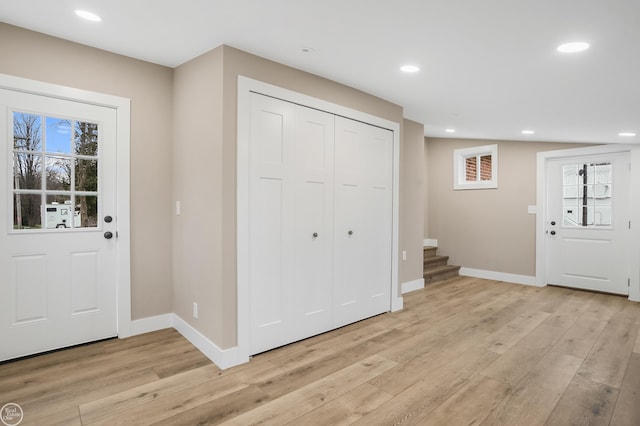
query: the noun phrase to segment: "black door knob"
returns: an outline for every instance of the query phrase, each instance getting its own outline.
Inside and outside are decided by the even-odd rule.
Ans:
[[[348,233],[348,235],[353,235],[353,231],[351,230],[349,230]]]
[[[104,221],[107,223],[111,223],[113,219],[112,218],[112,217],[108,215],[104,217]]]
[[[555,235],[556,233],[557,232],[553,230],[551,231],[550,232],[551,235]]]
[[[109,231],[108,231],[104,233],[104,238],[107,239],[111,239],[113,237],[113,233]]]
[[[318,237],[318,233],[316,231],[314,234],[313,232],[313,237],[316,238]]]
[[[556,225],[556,222],[555,221],[551,221],[550,223],[552,226]]]

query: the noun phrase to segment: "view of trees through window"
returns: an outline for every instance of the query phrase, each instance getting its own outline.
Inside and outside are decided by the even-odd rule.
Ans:
[[[44,116],[14,111],[13,118],[13,207],[14,229],[71,228],[96,227],[98,215],[98,174],[99,124],[70,119]]]

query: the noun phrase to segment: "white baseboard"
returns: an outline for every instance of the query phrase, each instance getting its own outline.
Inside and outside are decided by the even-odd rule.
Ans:
[[[436,239],[424,239],[423,242],[423,246],[426,247],[438,247],[438,240]]]
[[[238,348],[220,349],[215,343],[211,341],[177,315],[174,314],[174,328],[183,336],[188,340],[221,369],[226,369],[242,363],[248,361],[248,359],[244,361],[238,359]]]
[[[462,276],[466,276],[513,283],[539,287],[544,285],[538,284],[535,276],[530,276],[506,273],[461,267],[459,273]]]
[[[224,350],[220,348],[185,321],[176,314],[171,313],[132,321],[131,326],[132,332],[132,336],[160,330],[168,328],[174,328],[184,337],[221,369],[225,369],[249,361],[247,360],[238,360],[237,348],[232,348]]]
[[[422,289],[425,287],[425,282],[424,278],[420,278],[420,279],[408,282],[402,283],[401,288],[401,293],[404,294],[413,291],[417,290]]]
[[[147,333],[173,327],[173,320],[174,314],[165,314],[131,321],[131,336]]]
[[[403,309],[403,305],[404,301],[403,297],[399,296],[395,297],[392,297],[391,304],[391,312],[395,312]]]

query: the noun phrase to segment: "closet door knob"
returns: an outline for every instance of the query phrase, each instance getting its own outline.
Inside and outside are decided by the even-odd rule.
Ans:
[[[353,235],[353,231],[351,230],[349,230],[348,233],[348,235]]]
[[[315,238],[319,237],[318,236],[318,233],[316,232],[314,232],[312,236]]]

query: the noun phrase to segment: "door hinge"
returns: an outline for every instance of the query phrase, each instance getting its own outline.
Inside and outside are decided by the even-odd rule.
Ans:
[[[630,289],[630,278],[628,278],[628,286]]]
[[[631,222],[630,220],[628,224],[629,228],[630,230],[631,228]]]

